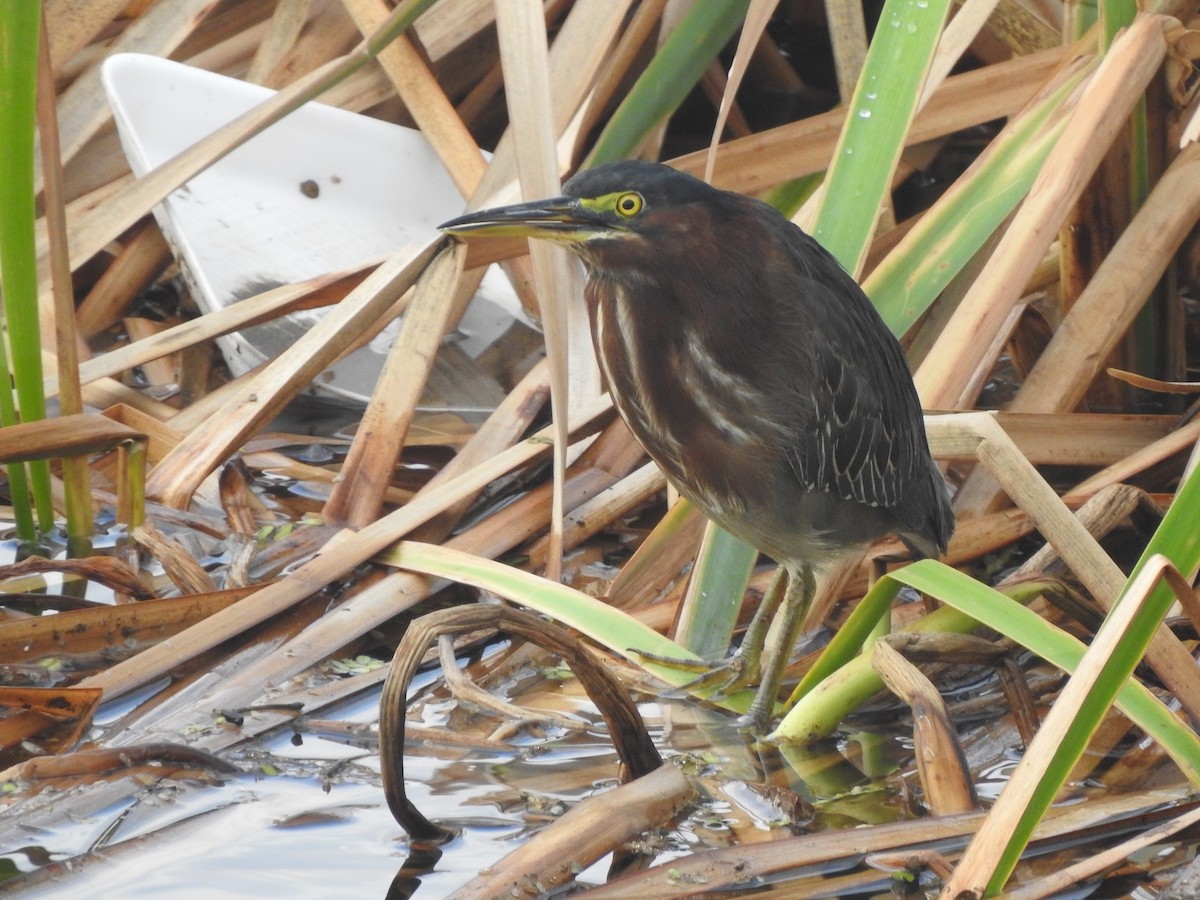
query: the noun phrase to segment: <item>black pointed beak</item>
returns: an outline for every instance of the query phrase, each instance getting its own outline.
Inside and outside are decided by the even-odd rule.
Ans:
[[[498,237],[525,237],[568,242],[579,242],[612,230],[601,216],[586,207],[577,198],[559,197],[474,212],[451,220],[438,226],[441,231],[459,237],[477,236]]]

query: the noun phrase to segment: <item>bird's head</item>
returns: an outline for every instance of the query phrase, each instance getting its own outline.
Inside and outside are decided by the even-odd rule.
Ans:
[[[523,237],[543,239],[565,244],[587,263],[604,268],[619,261],[623,266],[662,256],[665,238],[675,236],[674,246],[681,250],[680,238],[700,223],[696,214],[708,211],[704,201],[711,203],[723,195],[700,180],[659,163],[630,160],[585,170],[568,181],[561,197],[512,205],[468,214],[440,225],[440,230],[456,236]]]

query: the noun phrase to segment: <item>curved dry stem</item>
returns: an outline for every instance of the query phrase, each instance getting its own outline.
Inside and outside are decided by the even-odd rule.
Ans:
[[[441,635],[460,634],[483,629],[497,629],[522,638],[563,657],[603,716],[621,761],[621,781],[625,782],[649,773],[663,763],[635,706],[618,679],[598,663],[579,642],[574,633],[530,613],[508,607],[471,605],[429,614],[411,623],[396,651],[381,695],[379,727],[381,768],[387,804],[398,822],[414,840],[442,841],[454,836],[452,831],[427,819],[406,796],[403,759],[408,687],[428,647]]]

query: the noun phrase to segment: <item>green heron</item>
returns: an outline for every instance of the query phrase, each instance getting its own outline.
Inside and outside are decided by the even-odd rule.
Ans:
[[[750,626],[756,646],[744,639],[731,667],[743,685],[758,674],[762,637],[776,612],[783,617],[784,653],[762,664],[762,679],[749,717],[759,725],[771,715],[784,666],[802,627],[814,592],[813,568],[892,532],[918,557],[943,553],[955,525],[944,479],[929,454],[920,405],[903,352],[861,289],[825,249],[767,203],[722,190],[662,164],[626,160],[584,171],[564,185],[565,196],[468,214],[440,226],[455,236],[522,236],[560,242],[582,259],[587,275],[585,294],[596,355],[616,408],[640,443],[679,491],[721,527],[778,561],[789,576],[786,591],[769,591]]]

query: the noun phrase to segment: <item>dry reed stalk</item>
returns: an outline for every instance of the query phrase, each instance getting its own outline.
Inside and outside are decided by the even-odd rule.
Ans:
[[[38,302],[41,346],[48,352],[57,351],[56,363],[59,380],[63,387],[59,403],[59,415],[80,415],[84,410],[78,368],[80,356],[89,351],[78,334],[75,317],[74,291],[68,256],[64,183],[58,132],[53,78],[46,18],[43,10],[39,28],[39,42],[36,85],[36,117],[44,179],[43,201],[49,246],[49,284],[52,302],[45,304],[45,291],[39,291]],[[92,506],[90,495],[90,472],[86,456],[70,455],[61,460],[64,497],[58,507],[66,511],[68,536],[72,542],[83,541],[93,535]]]
[[[110,378],[103,378],[82,386],[83,399],[87,405],[102,409],[117,405],[124,405],[143,412],[161,421],[166,421],[178,413],[176,409],[136,389]]]
[[[963,564],[987,555],[998,552],[1029,534],[1035,528],[1029,514],[1015,508],[960,521],[957,525],[951,544],[941,559],[949,565]],[[868,558],[868,563],[874,558],[891,559],[904,558],[907,554],[899,540],[890,539],[877,547]]]
[[[269,5],[273,0],[244,0],[240,4],[226,7],[228,11],[207,17],[172,56],[191,66],[234,77],[244,76],[256,49],[268,32],[271,13]]]
[[[224,384],[182,409],[168,408],[170,412],[159,417],[178,434],[179,441],[220,413],[231,403],[236,403],[251,382],[259,377],[268,364],[262,363],[251,370]],[[160,415],[152,410],[151,415]]]
[[[643,900],[647,897],[664,900],[697,896],[697,884],[709,892],[745,884],[749,878],[767,879],[792,873],[800,866],[815,866],[841,859],[861,859],[864,854],[912,848],[935,841],[956,843],[972,833],[982,819],[980,812],[878,825],[867,825],[852,829],[810,834],[746,846],[731,846],[672,860],[670,866],[629,873],[587,891],[596,900]],[[787,889],[799,889],[794,882],[787,885]]]
[[[826,0],[825,7],[833,53],[840,101],[843,106],[848,105],[856,87],[867,53],[867,35],[864,14],[861,4],[844,0]]]
[[[438,657],[442,670],[442,677],[446,687],[458,702],[480,710],[484,710],[498,717],[510,720],[508,727],[514,725],[519,728],[528,723],[535,722],[568,731],[581,732],[588,728],[582,721],[557,714],[551,711],[528,709],[508,701],[480,686],[458,666],[454,650],[454,642],[448,634],[441,634],[438,639]],[[493,739],[497,733],[492,732]]]
[[[267,471],[275,475],[294,479],[299,482],[310,482],[314,485],[331,485],[337,480],[337,473],[329,469],[299,462],[287,456],[277,453],[244,451],[238,457],[249,469]],[[414,495],[412,491],[401,487],[386,485],[382,490],[382,500],[386,504],[395,508],[410,501]],[[326,526],[333,529],[332,522]]]
[[[388,354],[370,402],[363,415],[333,491],[322,511],[325,518],[357,529],[377,517],[383,505],[383,490],[389,485],[415,411],[449,323],[471,297],[459,288],[465,254],[460,243],[452,242],[439,251],[419,279],[398,334]]]
[[[997,421],[1026,457],[1035,464],[1086,466],[1106,466],[1117,462],[1153,442],[1168,436],[1177,428],[1178,420],[1175,416],[1105,413],[1030,413],[1008,410],[997,413]]]
[[[588,95],[596,73],[603,64],[632,0],[579,0],[563,22],[549,53],[549,83],[554,85],[549,121],[553,135],[562,135]],[[469,208],[476,209],[486,204],[510,202],[516,197],[509,192],[517,177],[517,164],[514,146],[515,128],[511,127],[500,138],[485,176],[470,201]]]
[[[965,0],[945,26],[923,88],[917,108],[923,108],[948,77],[951,70],[988,22],[999,0]]]
[[[628,76],[638,56],[658,23],[669,0],[644,0],[636,8],[608,58],[603,63],[587,98],[578,132],[582,136],[592,133],[609,107],[621,84]],[[574,160],[583,150],[578,144],[572,154]]]
[[[0,622],[0,648],[5,659],[13,662],[31,660],[65,652],[79,654],[98,652],[113,645],[113,634],[121,634],[124,641],[147,643],[161,640],[197,622],[258,590],[258,586],[168,599],[145,599],[146,589],[116,560],[106,560],[108,571],[97,571],[99,561],[75,561],[88,564],[86,577],[142,599],[136,603],[63,611],[50,616],[40,616]]]
[[[1026,53],[1058,45],[1065,35],[1073,34],[1065,26],[1064,19],[1066,15],[1063,5],[1056,3],[1052,0],[1001,0],[993,24],[989,29],[996,37],[1019,53]]]
[[[0,566],[0,579],[7,594],[19,593],[25,588],[45,587],[45,582],[32,576],[48,573],[57,573],[102,584],[117,592],[143,601],[154,595],[135,573],[115,558],[95,556],[78,559],[47,559],[43,557],[32,556],[18,562]],[[61,630],[64,626],[56,613],[52,615],[38,615],[0,620],[0,648],[6,661],[34,660],[41,656],[66,650],[73,653],[87,652],[77,649],[78,634]],[[99,606],[72,612],[103,615],[117,606]],[[111,644],[114,631],[110,632],[95,649]]]
[[[65,196],[53,80],[49,64],[49,47],[44,10],[39,29],[39,46],[36,94],[36,122],[41,155],[39,160],[44,170],[44,194],[45,218],[49,247],[48,262],[51,302],[47,303],[44,290],[39,292],[38,302],[41,344],[48,352],[59,351],[59,373],[66,387],[60,402],[64,413],[77,414],[83,412],[79,382],[76,373],[81,350],[86,351],[86,346],[77,337],[73,286],[67,248]],[[69,463],[71,470],[68,476],[86,495],[87,485],[86,472]]]
[[[1130,480],[1135,475],[1160,462],[1193,447],[1200,438],[1200,421],[1194,421],[1138,449],[1092,476],[1064,494],[1064,501],[1077,502],[1108,486]]]
[[[1139,507],[1152,502],[1145,494],[1136,488],[1123,484],[1114,484],[1101,489],[1081,503],[1075,514],[1085,529],[1097,539],[1103,538],[1130,518]],[[1008,576],[1002,584],[1015,584],[1025,579],[1048,576],[1056,578],[1066,573],[1067,566],[1052,545],[1045,544],[1025,561],[1015,572]]]
[[[216,585],[200,564],[183,545],[167,536],[151,525],[143,524],[133,529],[131,536],[150,556],[158,561],[173,584],[184,594],[210,593],[216,591]]]
[[[42,756],[27,760],[0,772],[2,780],[36,781],[60,778],[75,778],[86,775],[96,776],[134,768],[148,763],[164,769],[164,777],[187,777],[177,770],[185,765],[189,769],[206,769],[225,774],[236,774],[242,772],[235,764],[200,751],[167,742],[133,748],[78,750],[67,756]]]
[[[1093,779],[1103,782],[1108,791],[1137,790],[1158,779],[1155,768],[1161,765],[1169,777],[1178,777],[1178,768],[1158,743],[1143,739],[1142,733],[1119,712],[1110,709],[1088,741],[1086,752],[1072,768],[1064,781],[1064,794],[1069,794],[1074,786],[1086,783]],[[1027,747],[1033,738],[1033,732],[1022,740]]]
[[[11,686],[0,686],[0,707],[25,710],[25,717],[41,720],[46,728],[55,727],[56,734],[52,743],[60,750],[74,746],[87,728],[100,701],[100,692],[80,687],[58,687],[46,688]],[[17,743],[12,726],[18,717],[0,719],[0,747],[11,748]],[[4,771],[9,774],[14,773],[14,767]],[[70,760],[75,754],[65,757]]]
[[[143,356],[153,358],[177,344],[184,350],[198,347],[195,335],[211,331],[214,336],[236,330],[239,322],[242,327],[275,318],[290,311],[328,306],[339,303],[362,284],[369,273],[359,269],[352,269],[281,287],[177,326],[142,348],[140,344],[112,351],[123,364]],[[187,433],[207,421],[227,404],[236,400],[246,388],[270,363],[263,363],[193,402],[181,410],[172,410],[162,418],[182,433]],[[375,320],[361,329],[324,364],[328,367],[367,345],[392,321],[399,317],[407,306],[411,293],[406,290]],[[237,311],[246,304],[260,302],[262,306],[245,311],[252,314],[244,317]],[[372,263],[362,269],[378,267]]]
[[[295,40],[266,75],[262,85],[270,88],[283,89],[317,68],[327,61],[349,53],[361,36],[339,3],[323,2],[314,6],[310,12],[310,18]],[[197,55],[195,62],[208,69],[228,69],[230,74],[237,74],[230,65],[233,61],[227,58],[237,41],[255,29],[239,29],[229,34],[228,38],[220,35],[218,44],[210,51]],[[270,23],[266,23],[261,36],[252,39],[235,59],[239,61],[250,58],[269,31]],[[228,59],[223,64],[212,58],[217,53]]]
[[[180,708],[164,709],[165,727],[178,731],[207,716],[211,706],[242,706],[254,702],[267,688],[279,685],[334,653],[346,643],[418,604],[443,585],[428,578],[404,571],[389,574],[341,603],[335,613],[322,617],[274,651],[242,666],[201,702],[193,698]],[[544,484],[445,543],[450,548],[492,559],[546,531],[550,513],[550,484]],[[596,467],[586,454],[573,468],[564,488],[569,508],[604,490],[625,474]],[[377,523],[355,534],[344,533],[345,539],[332,541],[323,549],[323,555],[291,575],[289,581],[324,560],[326,568],[340,561],[343,574],[364,560],[360,540],[378,530]],[[385,518],[400,523],[392,532],[398,539],[409,510],[423,517],[422,506],[448,507],[462,494],[453,483],[438,491],[412,500],[407,507]],[[256,604],[273,600],[271,592],[256,599]],[[285,581],[263,590],[285,589]],[[536,441],[522,445],[528,450],[539,446]],[[454,492],[448,499],[441,496],[448,490]]]
[[[512,503],[448,541],[447,545],[481,557],[494,558],[511,551],[519,544],[539,537],[544,547],[550,515],[549,497],[552,486],[543,483]],[[569,511],[610,488],[642,462],[644,456],[636,444],[626,439],[624,425],[614,419],[607,424],[569,469],[564,485],[564,502]],[[582,536],[582,532],[571,532],[572,536]],[[565,544],[569,550],[575,544]]]
[[[178,381],[179,361],[177,354],[171,353],[154,357],[141,364],[141,369],[148,384],[158,386],[174,384]],[[163,333],[169,327],[163,323],[140,317],[127,317],[122,320],[125,330],[133,342],[148,340]]]
[[[101,209],[114,197],[134,183],[134,179],[127,167],[123,167],[120,173],[74,198],[67,203],[67,218],[70,223],[79,218],[92,214]],[[39,263],[45,268],[44,261],[49,252],[47,224],[43,215],[35,224],[35,234]],[[77,269],[82,260],[75,260],[72,264],[72,270]],[[112,241],[118,240],[121,233],[113,234]],[[130,228],[135,227],[137,219],[130,223]],[[106,245],[101,245],[97,252],[105,249]],[[39,285],[44,284],[39,277]]]
[[[564,547],[578,546],[585,540],[612,526],[616,520],[651,500],[666,488],[666,479],[655,463],[647,463],[639,469],[570,511],[564,521]],[[544,538],[533,544],[528,551],[531,564],[534,568],[542,567],[549,544]]]
[[[680,575],[684,568],[695,559],[698,547],[707,529],[707,520],[697,508],[684,499],[671,504],[664,516],[650,533],[640,544],[609,585],[607,601],[615,607],[622,609],[635,609],[661,595]]]
[[[146,287],[165,270],[171,259],[170,249],[154,221],[147,220],[140,225],[96,282],[75,312],[76,326],[84,339],[93,338],[117,322],[139,292]]]
[[[541,411],[549,397],[548,367],[543,359],[530,370],[497,407],[480,428],[476,430],[450,461],[419,491],[417,495],[435,493],[442,485],[463,472],[511,446],[527,429],[537,414]],[[414,530],[411,539],[438,544],[452,531],[474,500],[473,495],[450,506],[442,513]]]
[[[563,133],[583,102],[630,5],[630,0],[582,0],[573,6],[560,28],[549,54],[549,82],[556,88],[551,96],[551,131],[555,136]],[[516,200],[515,128],[510,126],[502,135],[485,174],[469,201],[469,209]],[[568,400],[584,404],[598,392],[598,369],[590,360],[590,342],[579,309],[569,313],[565,332],[571,337],[565,353],[578,362],[567,373],[572,380]],[[535,319],[539,318],[540,304],[534,295],[532,270],[525,260],[512,260],[504,268],[527,313]],[[579,289],[572,284],[562,296],[579,297]],[[468,258],[468,266],[480,265],[473,252]],[[485,254],[487,244],[504,242],[481,242]],[[557,177],[558,165],[553,163],[553,171]]]
[[[705,70],[698,85],[713,106],[719,108],[728,92],[728,78],[720,63],[714,60]],[[735,99],[730,94],[729,108],[722,126],[732,137],[745,137],[753,132],[742,110]]]
[[[616,677],[582,647],[571,630],[526,611],[504,606],[490,608],[469,606],[437,611],[412,622],[395,652],[379,703],[380,766],[388,806],[396,820],[414,840],[443,841],[453,836],[453,832],[429,821],[408,798],[404,767],[407,698],[411,682],[433,639],[466,634],[493,627],[550,651],[565,661],[601,714],[620,761],[619,776],[623,782],[646,775],[662,766],[662,760],[627,690]],[[528,855],[528,845],[517,851],[517,856]]]
[[[704,181],[711,183],[719,145],[725,130],[727,119],[734,110],[734,99],[757,48],[762,45],[767,26],[779,0],[752,0],[742,25],[735,54],[729,70],[728,79],[719,96],[716,120],[710,141],[703,176]],[[826,2],[831,37],[834,47],[835,61],[838,65],[838,84],[843,104],[847,103],[853,89],[853,82],[847,91],[842,65],[844,61],[854,63],[853,78],[855,82],[865,57],[866,37],[861,7],[855,8],[839,2]],[[851,37],[859,41],[856,47],[847,38],[847,30],[853,31]],[[749,127],[736,132],[740,137],[750,133]],[[857,25],[857,30],[846,26]]]
[[[126,8],[128,0],[47,0],[45,7],[46,21],[55,25],[49,34],[49,48],[52,67],[57,70],[72,56],[84,48],[112,21]]]
[[[1168,821],[1094,854],[1089,854],[1087,858],[1050,874],[1027,882],[1011,891],[1005,892],[1005,900],[1038,900],[1056,895],[1073,885],[1120,866],[1137,853],[1154,844],[1166,843],[1177,833],[1200,823],[1200,809],[1192,809]]]
[[[497,7],[497,27],[506,96],[522,192],[528,198],[558,196],[560,189],[550,93],[550,76],[543,6],[535,0],[521,0]],[[568,349],[573,343],[569,330],[569,305],[578,306],[582,304],[565,250],[534,240],[529,247],[550,368],[551,402],[556,430],[553,477],[555,486],[546,575],[556,581],[561,577],[563,497],[560,488],[566,468],[565,430],[569,416],[569,380]]]
[[[474,140],[413,42],[407,35],[402,35],[379,53],[379,62],[422,134],[430,143],[464,197],[471,197],[483,177],[487,165]],[[383,0],[342,0],[342,4],[354,19],[365,36],[373,32],[386,18],[389,11]]]
[[[860,864],[864,855],[891,851],[912,852],[937,841],[952,847],[962,846],[984,818],[979,812],[808,834],[747,846],[731,846],[672,860],[670,865],[626,874],[589,890],[589,896],[598,900],[640,900],[649,896],[661,900],[696,896],[697,885],[713,894],[722,889],[741,890],[751,877],[777,882],[803,866],[822,866],[821,873],[804,882],[793,880],[779,887],[788,896],[830,897],[823,864],[838,860]],[[1078,835],[1094,827],[1113,828],[1146,821],[1172,816],[1171,806],[1188,798],[1184,792],[1167,790],[1089,799],[1088,803],[1052,809],[1037,829],[1034,839],[1054,844],[1066,837]]]
[[[269,654],[262,654],[214,687],[201,701],[193,696],[177,707],[163,706],[157,714],[163,717],[151,726],[177,732],[205,717],[204,708],[245,706],[335,653],[348,642],[419,604],[444,584],[407,571],[398,571],[385,576],[341,603],[336,612],[317,620]],[[546,484],[447,542],[446,547],[488,558],[497,557],[537,534],[544,533],[550,512],[550,485]],[[582,468],[566,481],[565,490],[571,506],[613,484],[614,476],[596,468]],[[237,741],[203,734],[197,738],[206,746],[228,745]],[[288,701],[289,694],[271,696],[271,703]],[[339,552],[335,541],[322,550],[326,554]],[[151,727],[140,721],[136,728]]]
[[[265,84],[284,58],[293,48],[310,14],[313,0],[279,0],[268,25],[266,35],[258,42],[251,64],[244,76],[244,80],[258,84]]]
[[[979,387],[974,375],[983,361],[992,362],[999,350],[996,340],[1022,291],[1064,219],[1165,56],[1164,17],[1140,16],[1115,42],[1088,83],[1060,141],[1053,147],[1028,195],[975,284],[958,307],[914,377],[925,407],[945,409],[969,407],[973,402],[972,386]]]
[[[210,378],[214,364],[215,348],[208,345],[187,347],[178,354],[179,375],[178,380],[178,401],[182,407],[186,407],[204,398],[210,391]]]
[[[20,423],[2,428],[4,441],[0,449],[0,462],[11,462],[58,458],[68,455],[87,455],[105,452],[128,442],[145,442],[145,436],[136,429],[92,413],[85,413]]]
[[[353,112],[364,113],[395,98],[394,88],[383,71],[376,67],[366,67],[351,73],[343,79],[325,89],[316,99],[321,103]]]
[[[1029,373],[1011,406],[1013,412],[1063,412],[1074,408],[1145,302],[1182,243],[1200,217],[1200,145],[1193,144],[1184,149],[1170,165],[1064,319],[1034,369]]]

